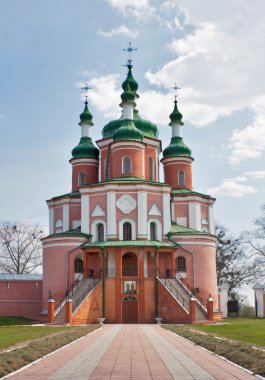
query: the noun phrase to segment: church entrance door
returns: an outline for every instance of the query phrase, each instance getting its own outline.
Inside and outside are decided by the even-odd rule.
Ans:
[[[127,296],[123,299],[122,304],[122,323],[128,324],[137,323],[138,323],[138,301],[136,297],[134,296]]]

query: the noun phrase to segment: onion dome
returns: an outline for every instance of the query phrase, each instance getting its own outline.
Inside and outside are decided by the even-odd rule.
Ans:
[[[181,130],[183,125],[184,125],[182,121],[182,115],[179,111],[177,105],[176,97],[175,96],[174,107],[173,111],[170,115],[170,121],[169,126],[173,127],[172,128],[172,136],[171,141],[168,147],[165,148],[163,152],[163,157],[167,157],[184,156],[191,157],[192,152],[191,151],[184,143],[183,141],[182,134]]]
[[[113,135],[113,140],[116,141],[125,140],[142,141],[144,136],[142,132],[137,128],[136,127],[133,120],[127,119],[122,119],[124,120],[120,120],[120,125],[118,129],[117,128]]]
[[[136,105],[134,101],[135,97],[135,95],[132,91],[128,82],[127,82],[124,87],[124,91],[121,95],[122,103],[120,105],[122,108],[124,104],[129,103],[127,104],[132,104],[134,106]]]
[[[139,95],[137,93],[138,88],[138,84],[134,78],[133,79],[132,70],[132,65],[130,64],[127,65],[128,69],[128,72],[127,77],[123,83],[122,86],[122,87],[125,92],[127,84],[129,84],[129,86],[131,90],[138,99]]]
[[[86,124],[88,124],[92,126],[93,125],[92,120],[93,117],[88,108],[88,103],[86,99],[85,103],[85,107],[84,110],[80,115],[80,121],[79,125]]]
[[[79,144],[72,150],[72,157],[75,158],[98,158],[99,156],[99,151],[94,145],[91,138],[86,136],[87,137],[81,137]]]
[[[191,151],[184,143],[182,137],[176,136],[177,137],[172,137],[171,140],[170,145],[164,149],[163,153],[163,157],[180,156],[186,156],[191,157],[192,152]]]
[[[183,125],[183,122],[181,121],[183,116],[179,111],[177,106],[177,102],[175,99],[174,104],[174,108],[172,112],[169,117],[170,117],[171,122],[168,124],[171,126],[175,124],[178,124]]]

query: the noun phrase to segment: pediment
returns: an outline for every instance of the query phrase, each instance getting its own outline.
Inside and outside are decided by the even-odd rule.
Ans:
[[[101,216],[105,216],[105,212],[104,211],[99,204],[97,204],[94,210],[91,215],[93,217]]]
[[[149,212],[149,215],[156,216],[161,216],[161,212],[158,207],[156,203],[154,202]]]

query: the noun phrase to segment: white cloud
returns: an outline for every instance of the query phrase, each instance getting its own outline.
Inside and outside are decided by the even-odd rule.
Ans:
[[[121,35],[131,37],[129,38],[134,38],[138,36],[138,32],[136,31],[129,30],[127,26],[123,25],[120,25],[122,26],[113,29],[108,32],[100,30],[98,30],[98,34],[106,38],[111,38],[115,36]]]
[[[265,96],[256,100],[253,109],[255,113],[254,119],[252,124],[248,125],[241,130],[235,129],[230,139],[230,144],[229,146],[232,151],[232,154],[230,158],[230,163],[236,164],[250,159],[254,159],[260,157],[264,154],[265,150]]]
[[[264,179],[265,177],[265,170],[260,170],[258,171],[253,171],[245,172],[244,175],[248,176],[255,179]]]
[[[87,81],[88,85],[91,89],[86,93],[81,96],[87,95],[89,100],[98,110],[102,112],[104,117],[116,117],[120,115],[119,107],[121,90],[118,88],[118,84],[119,76],[114,74],[110,74],[108,75],[95,77]],[[86,82],[76,82],[76,87],[80,88],[84,86]]]
[[[242,182],[242,178],[240,177],[236,177],[233,179],[234,178],[228,179],[224,179],[220,185],[216,187],[208,189],[209,193],[215,196],[219,195],[233,197],[241,197],[250,194],[255,194],[256,190],[251,186],[243,185],[237,182]]]
[[[130,17],[132,16],[136,18],[137,19],[150,19],[155,10],[153,6],[151,5],[151,1],[149,0],[107,0],[108,3],[116,10],[126,17]]]

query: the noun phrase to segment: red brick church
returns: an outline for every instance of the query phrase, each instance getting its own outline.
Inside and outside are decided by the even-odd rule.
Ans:
[[[190,149],[184,142],[182,135],[183,123],[176,99],[172,104],[172,112],[169,116],[169,125],[172,132],[171,143],[162,150],[162,142],[158,137],[158,127],[152,122],[141,117],[137,109],[138,95],[138,84],[132,75],[132,63],[129,59],[127,76],[122,84],[121,103],[121,117],[108,123],[102,130],[102,138],[94,143],[92,137],[93,117],[89,110],[87,98],[80,119],[81,138],[77,146],[73,148],[70,163],[72,167],[72,184],[70,192],[47,200],[49,211],[49,235],[43,239],[43,276],[33,275],[20,278],[15,275],[6,275],[4,281],[0,275],[0,290],[9,281],[9,288],[16,289],[17,303],[12,305],[12,292],[6,295],[6,304],[0,304],[0,313],[7,312],[11,315],[24,315],[55,323],[95,323],[98,318],[105,318],[105,323],[153,323],[158,316],[168,323],[205,321],[220,317],[218,306],[216,270],[216,238],[214,234],[213,205],[215,198],[195,191],[192,182],[192,169],[193,157]],[[159,165],[163,168],[164,178],[160,178]]]

